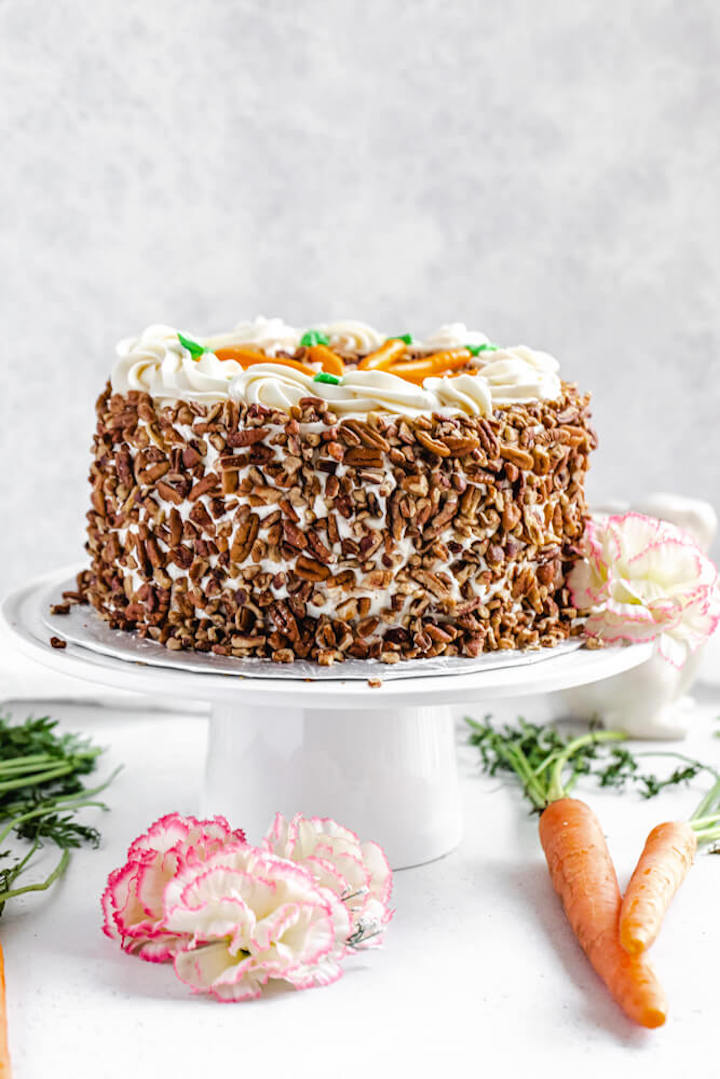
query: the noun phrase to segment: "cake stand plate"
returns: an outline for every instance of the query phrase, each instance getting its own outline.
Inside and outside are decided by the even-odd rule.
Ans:
[[[452,705],[465,704],[480,712],[486,704],[501,697],[539,694],[596,682],[637,666],[651,656],[653,643],[555,654],[554,648],[529,654],[532,661],[522,665],[378,681],[375,664],[367,680],[345,679],[339,666],[334,678],[297,677],[259,677],[150,665],[138,659],[129,642],[126,656],[114,639],[111,655],[71,641],[64,650],[50,647],[46,600],[52,589],[62,590],[70,571],[66,568],[31,582],[5,599],[1,613],[22,651],[47,667],[84,680],[152,695],[210,702],[211,709],[202,814],[223,814],[236,826],[244,827],[251,841],[259,841],[276,811],[332,817],[367,839],[377,840],[385,849],[394,869],[434,860],[456,847],[462,831]]]

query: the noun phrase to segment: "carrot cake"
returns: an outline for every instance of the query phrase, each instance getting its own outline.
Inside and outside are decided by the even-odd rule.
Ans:
[[[121,343],[109,382],[98,400],[88,520],[89,569],[82,575],[82,592],[103,620],[171,648],[290,662],[299,657],[327,665],[350,657],[387,662],[437,656],[476,656],[486,651],[555,645],[572,634],[577,618],[565,584],[586,522],[584,477],[596,439],[589,422],[589,397],[561,378],[553,356],[524,346],[502,347],[460,324],[447,325],[425,339],[381,333],[361,322],[345,321],[296,329],[277,319],[259,318],[218,336],[200,337],[157,325]]]

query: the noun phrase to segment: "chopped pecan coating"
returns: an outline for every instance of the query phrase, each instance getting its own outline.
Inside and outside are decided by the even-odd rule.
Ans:
[[[122,397],[107,390],[98,400],[87,543],[91,564],[67,600],[86,599],[111,625],[157,641],[172,650],[194,650],[235,657],[258,656],[283,664],[302,657],[326,665],[351,657],[385,662],[442,655],[475,656],[494,649],[549,647],[576,633],[576,616],[564,580],[577,554],[587,512],[582,482],[596,438],[589,424],[588,398],[566,383],[560,401],[510,405],[482,419],[465,415],[406,417],[374,412],[365,419],[337,417],[326,402],[308,396],[288,413],[230,402],[162,404],[135,390]]]

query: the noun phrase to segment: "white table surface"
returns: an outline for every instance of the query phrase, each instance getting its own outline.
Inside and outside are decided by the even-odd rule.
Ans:
[[[85,731],[106,748],[101,773],[122,762],[126,767],[106,794],[111,813],[86,812],[103,832],[101,849],[76,853],[65,879],[49,893],[10,902],[0,922],[8,985],[10,1038],[16,1079],[113,1079],[208,1075],[213,1065],[224,1075],[345,1077],[429,1074],[442,1068],[485,1075],[555,1075],[558,1066],[583,1068],[583,1075],[632,1074],[670,1077],[693,1065],[697,1076],[717,1075],[717,972],[720,968],[720,858],[701,856],[675,902],[652,956],[671,1003],[667,1026],[650,1032],[633,1027],[611,1000],[575,942],[550,885],[532,818],[512,785],[480,776],[476,751],[466,746],[460,725],[458,736],[466,832],[460,848],[442,860],[395,874],[394,916],[383,948],[350,959],[343,979],[328,988],[277,993],[257,1002],[229,1005],[190,995],[170,969],[129,957],[102,934],[99,898],[109,871],[121,863],[130,840],[164,812],[195,812],[202,778],[206,719],[201,714],[159,713],[125,706],[109,709],[86,703],[54,703],[49,711],[70,729]],[[659,820],[690,813],[705,783],[696,780],[692,789],[678,790],[652,802],[580,787],[601,815],[622,884],[626,882],[648,829]],[[720,760],[720,690],[699,685],[690,738],[676,748],[717,764]],[[495,717],[545,719],[550,703],[546,697],[495,705]],[[25,666],[27,695],[43,696],[45,672]],[[15,704],[15,718],[48,712],[48,707]]]

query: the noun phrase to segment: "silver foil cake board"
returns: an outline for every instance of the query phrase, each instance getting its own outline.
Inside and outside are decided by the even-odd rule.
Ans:
[[[238,658],[198,652],[169,650],[163,645],[130,632],[111,628],[89,605],[72,605],[68,614],[50,614],[51,605],[62,602],[62,592],[75,590],[75,577],[48,589],[41,606],[43,619],[49,634],[81,648],[123,661],[186,672],[244,678],[266,678],[275,680],[362,681],[379,678],[384,682],[412,678],[464,674],[527,666],[576,651],[584,645],[581,639],[566,640],[553,647],[489,652],[473,658],[456,656],[401,660],[394,664],[350,658],[341,663],[325,666],[299,658],[290,664],[277,663],[265,658]]]

